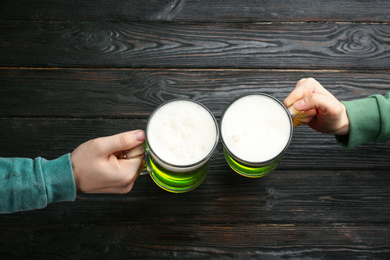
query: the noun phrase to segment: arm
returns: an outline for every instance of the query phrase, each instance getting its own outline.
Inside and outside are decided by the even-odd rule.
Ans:
[[[384,142],[390,140],[390,94],[389,92],[386,96],[378,95],[374,95],[364,99],[343,102],[347,110],[348,117],[350,122],[350,128],[349,135],[343,136],[336,136],[337,141],[343,146],[348,149],[350,149],[359,145],[370,142]]]
[[[301,124],[306,124],[310,127],[319,132],[338,135],[347,135],[349,132],[349,120],[346,111],[345,105],[338,100],[317,81],[312,78],[302,79],[297,83],[295,88],[284,101],[286,107],[294,106],[295,110],[304,112],[300,114],[293,119],[294,126],[297,126]]]
[[[71,159],[76,186],[78,191],[86,193],[128,193],[132,188],[136,180],[143,169],[144,151],[142,145],[145,139],[145,134],[141,129],[129,132],[121,133],[116,135],[94,139],[82,144],[73,151],[71,155]],[[121,159],[122,153],[126,153],[126,159]]]
[[[54,160],[49,161],[39,157],[33,160],[25,158],[0,158],[0,213],[10,213],[18,211],[37,209],[46,207],[50,203],[65,201],[71,201],[75,200],[76,194],[76,190],[69,153]]]
[[[77,147],[71,154],[67,154],[55,160],[49,161],[39,157],[33,160],[25,158],[0,158],[0,213],[6,213],[43,208],[52,203],[62,201],[74,201],[76,197],[76,191],[88,193],[126,193],[130,191],[143,168],[144,151],[141,145],[145,139],[143,130],[137,130],[111,136],[94,139],[84,143]],[[126,159],[120,156],[126,154]]]
[[[335,134],[338,142],[347,149],[351,149],[366,142],[382,142],[390,140],[390,93],[385,96],[375,95],[364,99],[352,101],[340,102],[318,82],[311,78],[299,80],[295,88],[288,96],[283,103],[287,106],[294,106],[295,109],[303,112],[294,118],[294,126],[302,124],[306,124],[315,130],[324,133]]]

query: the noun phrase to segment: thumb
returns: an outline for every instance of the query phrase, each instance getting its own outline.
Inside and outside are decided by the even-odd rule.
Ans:
[[[326,114],[334,108],[334,106],[338,104],[338,101],[333,98],[333,97],[325,95],[314,93],[311,94],[299,100],[294,103],[294,108],[300,111],[306,111],[314,109],[318,110],[321,114]]]
[[[111,154],[116,152],[129,150],[133,148],[142,144],[145,140],[145,134],[143,130],[136,130],[134,131],[126,132],[111,136],[105,137],[100,138],[99,143],[100,141],[100,148],[102,149],[98,150],[104,155]]]

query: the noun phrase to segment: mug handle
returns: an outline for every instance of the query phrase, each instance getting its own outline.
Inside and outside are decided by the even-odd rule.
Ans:
[[[149,165],[149,159],[150,155],[149,150],[146,144],[146,140],[142,145],[144,149],[144,160],[142,162],[140,167],[137,172],[138,173],[141,175],[149,175],[151,172]]]
[[[287,108],[287,109],[289,112],[291,116],[293,124],[294,127],[299,125],[302,124],[298,122],[298,121],[299,120],[294,118],[296,117],[304,112],[305,111],[300,111],[295,109],[294,106],[294,104],[293,104],[288,107]]]
[[[149,175],[150,173],[148,165],[145,159],[144,159],[141,164],[140,168],[137,170],[137,174],[142,175]]]
[[[145,157],[142,161],[140,166],[137,171],[137,174],[140,175],[146,175],[150,174],[150,173],[147,161],[149,161],[149,154],[145,144],[143,144],[144,150],[145,151],[144,154],[132,154],[132,150],[123,151],[118,154],[117,158],[120,159],[130,159],[142,156],[146,156]]]
[[[293,104],[288,107],[287,108],[287,109],[289,112],[292,118],[294,118],[300,114],[304,112],[305,111],[300,111],[295,109],[294,106],[294,104]]]

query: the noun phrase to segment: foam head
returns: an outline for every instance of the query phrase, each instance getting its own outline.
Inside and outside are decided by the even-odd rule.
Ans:
[[[218,134],[218,128],[214,118],[210,112],[203,106],[195,102],[188,100],[175,100],[162,105],[159,109],[155,111],[149,121],[146,133],[149,145],[154,154],[162,160],[170,164],[180,166],[184,166],[194,164],[200,162],[212,152],[217,142]]]
[[[283,105],[273,98],[268,95],[248,95],[241,98],[232,103],[224,113],[221,124],[221,133],[224,144],[229,151],[236,157],[244,161],[251,163],[259,163],[268,161],[278,156],[286,147],[289,144],[292,132],[291,119],[287,111]]]

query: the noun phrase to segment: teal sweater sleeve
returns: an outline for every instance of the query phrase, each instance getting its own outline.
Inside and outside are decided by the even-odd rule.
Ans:
[[[390,140],[390,94],[389,92],[386,96],[378,95],[374,95],[367,98],[353,101],[347,101],[341,102],[345,105],[350,123],[350,131],[348,136],[335,136],[338,142],[347,149],[351,149],[359,145],[370,142],[384,142]]]
[[[20,158],[0,158],[0,213],[10,213],[20,211],[37,209],[46,207],[50,203],[65,201],[74,201],[76,197],[76,190],[71,162],[69,153],[54,160],[49,160],[39,157],[34,159]]]

